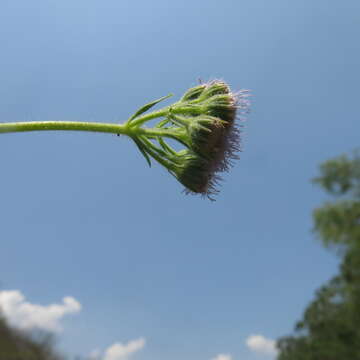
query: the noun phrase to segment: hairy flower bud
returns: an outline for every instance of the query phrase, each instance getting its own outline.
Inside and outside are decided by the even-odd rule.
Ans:
[[[206,88],[206,85],[199,85],[190,89],[185,93],[181,99],[181,101],[189,101],[196,100],[203,92]]]
[[[179,158],[181,161],[178,166],[171,171],[178,181],[184,185],[187,193],[198,193],[206,195],[210,198],[210,196],[217,193],[215,189],[216,181],[214,176],[211,172],[208,161],[200,156],[189,150],[183,150],[178,153]]]
[[[230,91],[229,87],[225,82],[218,80],[214,80],[204,84],[205,88],[201,95],[201,100],[212,97],[216,95],[226,94],[224,95],[226,95],[230,93]]]
[[[224,135],[225,127],[225,122],[215,117],[205,115],[194,117],[189,123],[188,128],[188,132],[190,137],[191,143],[193,150],[201,155],[206,158],[213,158],[213,153],[218,151]]]
[[[240,149],[240,132],[236,122],[237,115],[245,112],[248,108],[247,93],[244,91],[234,94],[225,82],[219,80],[215,80],[210,82],[198,85],[186,91],[182,98],[172,105],[146,116],[136,118],[132,117],[134,125],[140,124],[157,117],[164,117],[155,127],[156,131],[144,130],[141,134],[141,138],[134,136],[134,140],[148,161],[150,155],[164,166],[184,185],[188,192],[210,196],[217,193],[216,186],[220,179],[219,173],[226,171],[231,167],[233,159],[238,159],[238,153]],[[180,151],[175,151],[164,141],[164,137],[174,139],[187,148]],[[142,116],[142,108],[138,112]],[[156,146],[156,141],[160,146]]]

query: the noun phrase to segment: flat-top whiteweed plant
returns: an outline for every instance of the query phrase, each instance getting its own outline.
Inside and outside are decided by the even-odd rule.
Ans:
[[[248,94],[245,90],[233,93],[224,81],[214,80],[191,88],[184,94],[180,100],[159,110],[145,113],[155,105],[171,96],[166,96],[143,106],[123,124],[84,122],[50,121],[0,123],[0,133],[20,132],[46,130],[67,130],[100,132],[126,135],[132,139],[150,166],[152,158],[162,165],[184,186],[187,193],[200,194],[212,199],[218,192],[217,186],[221,180],[220,173],[228,171],[234,159],[238,159],[238,153],[240,149],[240,131],[236,121],[237,117],[246,113],[249,105],[247,100]],[[179,152],[170,146],[166,139],[174,139],[185,147]],[[159,123],[152,127],[145,127],[146,122],[159,118]]]

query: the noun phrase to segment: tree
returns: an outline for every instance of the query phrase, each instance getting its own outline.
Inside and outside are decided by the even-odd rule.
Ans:
[[[303,315],[303,319],[296,324],[294,335],[281,338],[277,343],[279,351],[278,360],[360,360],[360,158],[359,153],[355,153],[353,157],[343,156],[327,161],[320,166],[320,176],[312,180],[335,198],[331,201],[314,210],[314,231],[325,246],[336,251],[342,259],[338,274],[316,292],[315,298],[308,306]]]
[[[0,316],[0,359],[7,360],[62,360],[63,358],[55,352],[51,336],[44,334],[38,334],[37,338],[36,338],[30,334],[24,333],[9,326],[4,318]]]

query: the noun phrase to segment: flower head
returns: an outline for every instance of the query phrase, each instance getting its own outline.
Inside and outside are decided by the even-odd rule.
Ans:
[[[157,139],[161,148],[156,147],[153,142],[148,141],[146,146],[141,147],[141,150],[154,158],[167,168],[185,187],[187,192],[205,195],[209,197],[218,192],[216,188],[221,178],[219,174],[230,169],[234,159],[238,159],[238,153],[240,149],[240,132],[239,127],[236,123],[237,116],[246,113],[249,105],[247,98],[248,94],[245,90],[234,94],[225,82],[219,80],[215,80],[204,84],[200,84],[186,91],[182,98],[177,102],[160,112],[164,119],[156,126],[159,136],[150,135],[152,140]],[[164,142],[165,136],[177,140],[187,148],[177,152]],[[151,146],[151,151],[147,151],[147,146]]]

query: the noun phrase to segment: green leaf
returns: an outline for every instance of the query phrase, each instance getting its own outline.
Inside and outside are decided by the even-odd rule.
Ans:
[[[160,102],[173,96],[173,94],[169,94],[169,95],[163,97],[147,104],[146,104],[136,111],[136,113],[130,117],[128,121],[129,123],[137,117],[139,116]]]

